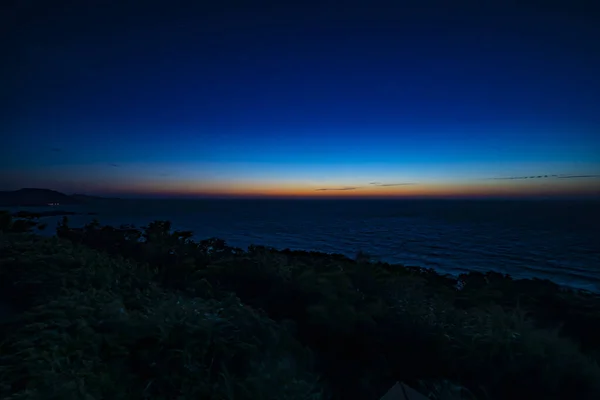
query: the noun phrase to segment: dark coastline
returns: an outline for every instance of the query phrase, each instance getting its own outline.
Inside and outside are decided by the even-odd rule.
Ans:
[[[540,397],[557,400],[575,392],[583,399],[595,399],[600,393],[600,342],[600,295],[565,288],[543,279],[515,280],[499,273],[468,273],[457,277],[443,276],[432,270],[370,261],[368,254],[357,254],[354,259],[340,255],[252,246],[246,250],[231,247],[219,238],[193,242],[191,232],[173,231],[169,223],[161,220],[139,229],[128,226],[116,228],[93,223],[81,228],[70,228],[67,217],[57,228],[57,236],[44,238],[26,231],[36,228],[35,220],[12,220],[5,215],[0,236],[0,281],[10,285],[3,287],[2,302],[14,310],[27,311],[25,320],[17,315],[5,323],[2,367],[7,368],[7,380],[15,379],[21,368],[29,368],[34,388],[47,385],[40,377],[44,354],[33,352],[29,361],[17,357],[34,340],[46,346],[62,346],[49,331],[32,329],[44,320],[50,330],[62,332],[64,345],[81,340],[69,325],[84,320],[99,340],[108,334],[128,350],[129,357],[112,352],[73,356],[85,365],[92,356],[112,366],[105,371],[117,391],[129,391],[146,386],[149,378],[157,382],[154,396],[173,392],[167,381],[178,386],[192,377],[183,359],[162,359],[163,350],[200,359],[205,345],[199,339],[211,323],[226,339],[229,325],[237,326],[238,343],[224,341],[212,350],[221,360],[217,371],[233,373],[228,384],[240,394],[249,382],[257,382],[250,398],[275,390],[272,382],[264,381],[264,376],[276,376],[295,385],[296,395],[278,393],[279,398],[299,399],[311,392],[314,399],[378,398],[398,380],[429,394],[495,399]],[[152,354],[164,375],[156,375],[134,359],[143,342],[143,354]],[[267,358],[267,354],[294,360],[295,368],[283,370]],[[204,375],[193,387],[197,396],[209,382],[218,393],[220,386]],[[0,390],[3,398],[20,392],[15,385]],[[50,322],[44,315],[60,315],[70,309],[65,318]],[[185,325],[167,323],[188,314]],[[204,310],[199,318],[189,313],[190,307]],[[111,393],[111,389],[98,383],[93,389]],[[73,309],[72,301],[93,307]],[[103,326],[97,318],[112,320],[111,325]],[[257,362],[263,366],[259,376],[255,375]],[[104,318],[92,310],[106,309]],[[158,332],[171,332],[174,341]],[[147,323],[161,326],[157,333]],[[10,332],[22,332],[17,341]],[[129,378],[119,381],[124,372]]]

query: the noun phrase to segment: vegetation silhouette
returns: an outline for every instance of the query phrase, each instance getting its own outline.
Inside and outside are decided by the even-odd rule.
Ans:
[[[557,399],[575,395],[581,399],[600,399],[600,297],[596,294],[567,289],[545,280],[515,280],[497,273],[467,273],[458,277],[442,276],[433,270],[374,262],[362,252],[354,260],[341,255],[253,246],[245,250],[233,247],[217,237],[195,242],[192,232],[173,230],[170,221],[156,221],[139,229],[132,226],[102,226],[97,220],[81,228],[72,228],[67,217],[58,224],[55,237],[43,238],[18,226],[8,213],[0,215],[0,276],[2,300],[21,313],[3,324],[0,364],[0,397],[10,399],[61,398],[93,398],[320,399],[378,399],[397,381],[402,381],[433,398],[478,399],[534,398]]]

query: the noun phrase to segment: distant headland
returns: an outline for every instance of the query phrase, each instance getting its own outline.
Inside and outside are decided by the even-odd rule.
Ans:
[[[30,207],[53,206],[79,205],[101,200],[108,200],[108,198],[78,194],[68,195],[54,190],[38,188],[23,188],[15,191],[0,191],[0,206],[11,207],[23,206]]]

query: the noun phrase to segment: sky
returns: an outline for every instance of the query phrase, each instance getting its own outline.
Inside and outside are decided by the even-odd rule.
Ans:
[[[2,142],[0,153],[0,191],[38,186],[70,193],[129,196],[220,197],[505,197],[600,196],[600,60],[600,15],[589,1],[530,2],[432,1],[261,2],[107,1],[10,1],[2,6],[2,43],[9,60],[2,67]]]

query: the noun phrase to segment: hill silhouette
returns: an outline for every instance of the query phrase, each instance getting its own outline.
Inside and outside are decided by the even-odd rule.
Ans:
[[[70,196],[60,192],[48,189],[32,188],[24,188],[14,191],[0,191],[0,206],[45,206],[51,204],[68,205],[72,205],[85,203],[81,197]]]

